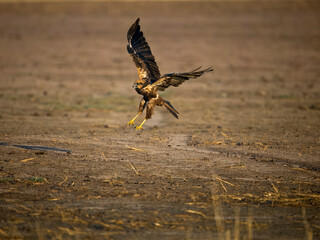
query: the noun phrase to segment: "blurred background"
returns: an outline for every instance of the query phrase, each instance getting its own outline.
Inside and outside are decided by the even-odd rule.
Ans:
[[[134,65],[126,50],[126,32],[137,17],[141,17],[141,27],[155,57],[162,74],[189,71],[199,66],[213,66],[215,72],[195,81],[190,81],[177,88],[170,88],[162,94],[179,110],[183,113],[179,122],[166,116],[167,123],[181,125],[193,123],[215,128],[223,125],[238,132],[242,129],[254,128],[250,136],[267,134],[260,139],[290,135],[290,141],[300,142],[301,137],[314,147],[313,133],[318,132],[319,102],[319,3],[311,1],[158,1],[79,1],[1,1],[0,15],[1,53],[0,63],[2,94],[1,103],[4,115],[19,114],[27,110],[33,114],[58,116],[85,111],[89,114],[96,114],[95,118],[102,123],[105,119],[103,115],[111,113],[106,123],[123,125],[135,114],[140,97],[131,88],[132,84],[137,78],[137,73]],[[149,121],[150,126],[164,123]],[[163,115],[159,115],[154,117],[159,119]]]

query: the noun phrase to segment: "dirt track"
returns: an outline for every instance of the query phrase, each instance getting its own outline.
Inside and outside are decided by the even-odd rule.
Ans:
[[[1,152],[0,165],[0,239],[209,239],[303,239],[320,239],[319,191],[320,169],[319,157],[320,101],[320,53],[320,5],[315,3],[281,3],[270,2],[210,3],[94,3],[0,4],[0,108],[0,148]],[[156,109],[156,113],[141,133],[124,125],[135,116],[140,98],[131,87],[137,76],[136,69],[126,51],[126,32],[137,17],[141,17],[141,25],[162,73],[191,70],[199,66],[213,66],[216,71],[197,80],[184,83],[178,88],[170,88],[161,95],[171,102],[180,113],[180,119],[176,120],[164,109]]]

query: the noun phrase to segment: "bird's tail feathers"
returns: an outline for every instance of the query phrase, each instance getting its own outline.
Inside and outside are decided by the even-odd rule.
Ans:
[[[177,110],[173,107],[169,101],[163,100],[164,101],[164,105],[167,110],[176,118],[179,119],[178,114],[179,114]]]

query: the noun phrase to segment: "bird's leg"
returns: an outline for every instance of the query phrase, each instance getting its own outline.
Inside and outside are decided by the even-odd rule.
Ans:
[[[133,119],[126,124],[127,126],[134,125],[134,120],[142,113],[139,112]]]
[[[142,123],[138,126],[137,125],[136,130],[142,130],[142,126],[146,121],[148,119],[144,119]]]
[[[146,105],[147,105],[146,114],[144,121],[137,127],[136,126],[136,130],[142,130],[142,125],[149,119],[150,119],[153,113],[153,110],[157,101],[155,101],[159,98],[154,98],[150,100],[149,100]]]
[[[134,125],[134,120],[142,113],[146,106],[146,101],[143,99],[140,101],[138,114],[130,121],[125,125],[129,126]]]

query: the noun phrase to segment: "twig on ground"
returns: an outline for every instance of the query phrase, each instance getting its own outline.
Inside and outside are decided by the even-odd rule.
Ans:
[[[29,159],[24,159],[20,161],[22,162],[26,162],[36,159],[34,158],[27,158]]]
[[[65,183],[68,179],[68,176],[66,176],[65,179],[58,184],[60,186],[62,186],[64,182]]]
[[[135,167],[128,161],[129,164],[136,174],[136,175],[140,175],[139,174]]]
[[[145,150],[140,149],[133,147],[129,147],[131,146],[126,145],[127,148],[131,150],[137,151],[146,152]]]

